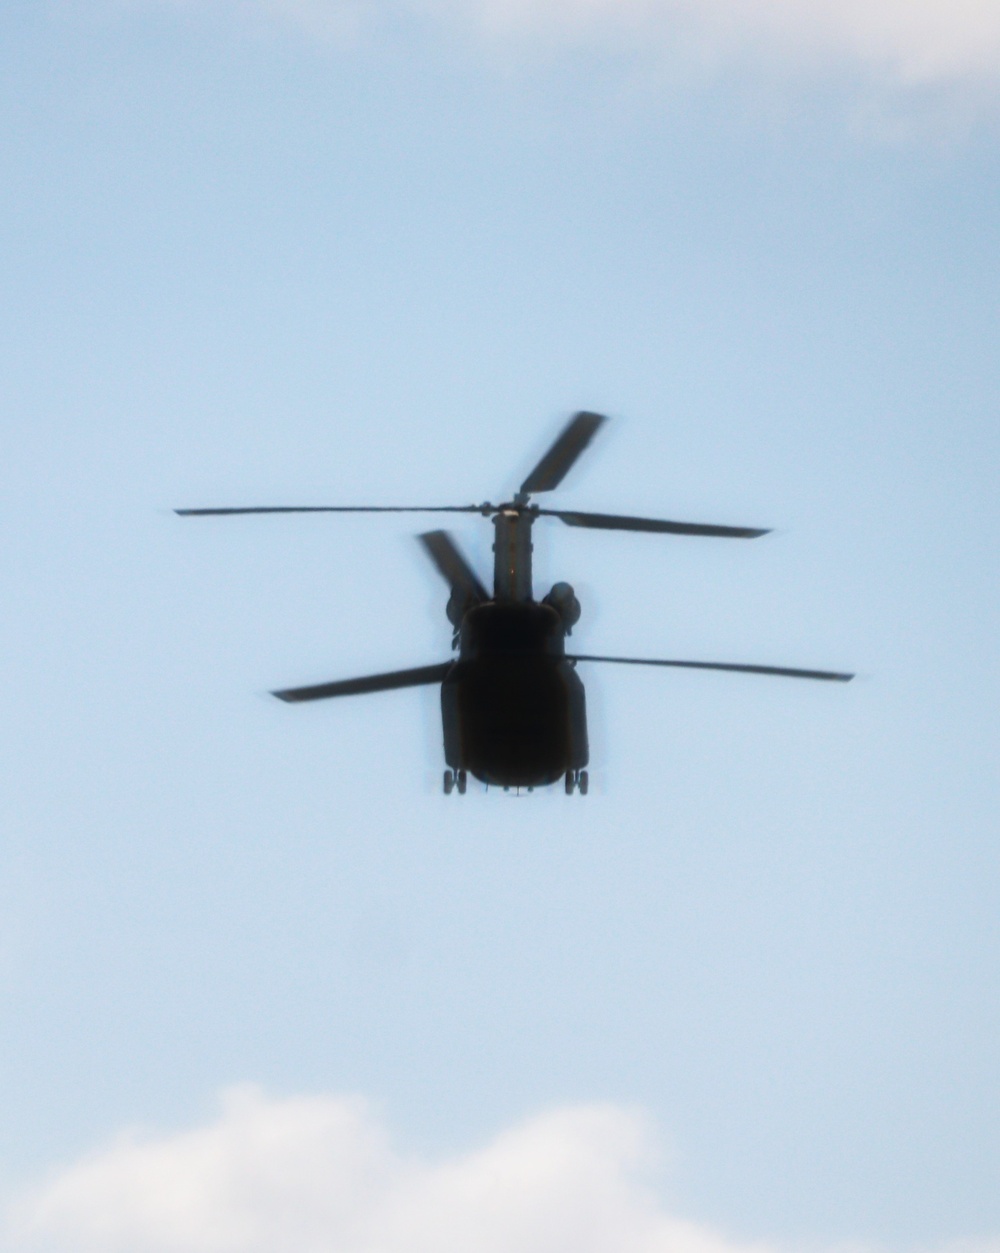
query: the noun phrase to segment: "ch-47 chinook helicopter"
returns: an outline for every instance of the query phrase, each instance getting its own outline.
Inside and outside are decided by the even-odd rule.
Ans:
[[[410,512],[482,514],[494,524],[494,587],[491,595],[446,531],[432,531],[419,536],[426,552],[451,589],[447,607],[457,658],[428,666],[273,692],[281,701],[299,702],[440,683],[445,758],[444,791],[465,793],[469,773],[489,785],[529,790],[564,779],[567,794],[588,792],[588,745],[584,686],[575,668],[580,661],[738,672],[844,682],[854,677],[848,673],[719,662],[629,658],[566,653],[565,642],[580,616],[580,605],[570,584],[558,581],[540,602],[533,599],[531,531],[538,517],[554,517],[573,527],[745,539],[766,535],[765,529],[697,524],[542,508],[531,502],[531,495],[556,489],[605,419],[601,414],[577,412],[508,503],[430,507],[360,506],[295,506],[189,509],[175,511],[182,516],[303,513]]]

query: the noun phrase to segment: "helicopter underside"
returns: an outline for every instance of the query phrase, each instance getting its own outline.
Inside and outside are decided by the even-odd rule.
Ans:
[[[588,752],[584,687],[572,664],[562,658],[530,654],[487,657],[456,662],[442,685],[442,709],[445,755],[448,766],[455,771],[465,770],[487,784],[505,787],[532,787],[550,784],[587,766]]]

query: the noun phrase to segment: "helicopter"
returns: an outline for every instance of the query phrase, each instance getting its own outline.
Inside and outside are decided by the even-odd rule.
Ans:
[[[587,795],[589,754],[584,686],[577,672],[577,663],[606,663],[734,672],[837,682],[851,681],[851,673],[750,664],[570,654],[565,645],[582,609],[571,584],[558,581],[540,601],[534,598],[532,578],[532,528],[539,518],[555,518],[572,527],[748,540],[768,534],[768,529],[690,523],[539,507],[531,497],[557,488],[606,420],[606,416],[583,410],[572,417],[508,502],[453,506],[278,506],[178,509],[178,516],[308,513],[460,513],[491,518],[495,530],[493,588],[491,595],[448,532],[434,529],[417,537],[450,590],[446,613],[453,630],[453,659],[426,666],[272,692],[281,701],[296,703],[439,683],[446,769],[443,776],[444,794],[466,793],[469,774],[489,786],[530,790],[564,781],[566,793]]]

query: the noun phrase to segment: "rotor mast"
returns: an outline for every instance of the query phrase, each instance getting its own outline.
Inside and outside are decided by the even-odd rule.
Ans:
[[[499,601],[527,602],[533,600],[531,529],[539,509],[528,502],[533,493],[550,491],[557,487],[605,420],[602,414],[580,412],[574,415],[523,482],[513,501],[500,507],[493,517],[495,531],[494,554],[494,596]]]
[[[532,550],[531,530],[536,514],[527,504],[525,493],[519,493],[513,504],[501,507],[492,520],[495,528],[494,553],[494,596],[497,601],[527,602],[533,600],[532,573]]]

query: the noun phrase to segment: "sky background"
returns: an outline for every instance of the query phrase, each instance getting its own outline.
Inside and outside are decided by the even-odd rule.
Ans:
[[[275,1250],[693,1253],[772,1249],[1000,1247],[1000,845],[997,816],[1000,169],[1000,16],[993,5],[570,1],[407,4],[8,1],[0,10],[0,335],[4,445],[0,515],[4,692],[0,725],[0,1239],[4,1252],[221,1253]],[[753,544],[535,527],[536,591],[567,578],[581,597],[578,651],[857,669],[850,687],[715,674],[582,667],[591,717],[591,795],[445,796],[435,689],[288,708],[266,690],[447,659],[446,593],[403,517],[177,519],[171,507],[254,504],[463,504],[509,493],[577,408],[608,412],[609,421],[552,504],[777,529]],[[485,575],[492,528],[472,516],[452,529]]]

